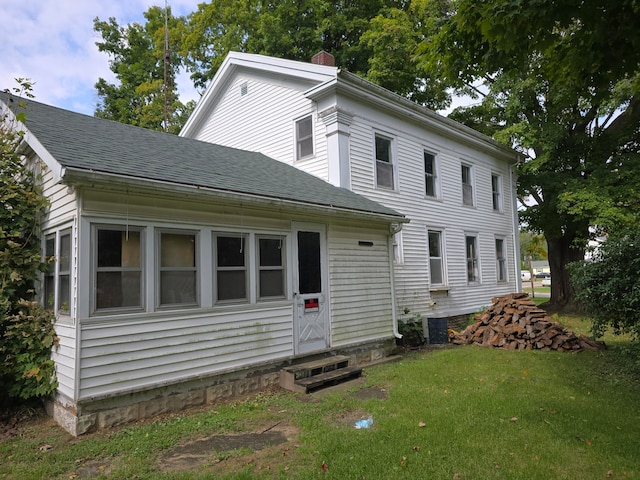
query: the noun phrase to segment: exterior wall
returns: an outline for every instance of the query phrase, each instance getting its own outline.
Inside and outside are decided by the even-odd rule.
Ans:
[[[76,226],[78,202],[74,191],[61,184],[54,181],[52,172],[45,166],[43,162],[39,162],[41,170],[43,193],[49,200],[50,204],[42,222],[42,229],[43,237],[62,231],[71,231],[72,243],[72,257],[71,265],[76,266],[77,243],[76,238],[77,230]],[[74,398],[76,375],[76,346],[77,334],[74,316],[76,301],[77,270],[73,269],[70,277],[71,297],[70,314],[57,313],[56,318],[55,331],[59,338],[59,346],[53,350],[52,357],[56,365],[56,376],[59,384],[58,392],[69,398]]]
[[[283,74],[276,79],[264,71],[253,71],[250,75],[244,70],[231,76],[230,85],[216,96],[218,102],[197,139],[260,151],[329,181],[329,165],[336,164],[336,159],[328,159],[327,142],[328,127],[320,117],[338,106],[348,119],[341,129],[348,136],[350,169],[347,183],[350,189],[405,214],[411,220],[402,229],[402,261],[395,266],[397,308],[399,313],[407,309],[424,317],[449,317],[473,312],[489,304],[491,297],[518,290],[514,205],[515,183],[507,161],[497,159],[489,146],[483,151],[455,139],[434,133],[410,118],[396,116],[349,96],[326,95],[313,105],[304,97],[302,85],[293,86]],[[380,133],[392,139],[396,187],[394,191],[375,187],[374,133]],[[294,121],[314,110],[315,156],[305,162],[294,162]],[[429,260],[427,246],[427,232],[429,228],[441,230],[445,257],[445,285],[433,289],[430,285]],[[425,149],[437,157],[441,195],[436,199],[425,196],[423,153]],[[472,283],[467,282],[465,240],[467,234],[476,236],[479,250],[480,281]],[[473,166],[475,206],[471,207],[462,205],[461,163]],[[497,282],[495,238],[504,239],[507,258],[507,282]],[[502,210],[497,212],[492,209],[491,174],[498,174],[502,181]],[[249,94],[239,99],[240,84],[247,82]],[[356,303],[351,298],[344,303]]]
[[[71,311],[78,313],[59,320],[57,328],[62,344],[55,356],[60,384],[57,395],[48,405],[49,412],[62,426],[74,435],[162,413],[248,393],[274,385],[278,377],[277,370],[294,359],[293,265],[292,222],[301,221],[327,225],[328,270],[331,305],[331,352],[338,350],[351,355],[359,363],[378,359],[389,353],[393,335],[388,248],[388,224],[355,219],[339,220],[316,214],[287,214],[271,207],[240,207],[235,203],[206,201],[199,197],[188,198],[171,194],[164,198],[118,191],[80,189],[82,217],[74,229],[75,259],[78,275],[76,301]],[[139,312],[92,312],[92,225],[122,225],[145,228],[145,298],[152,298],[156,289],[155,252],[152,252],[156,228],[198,231],[199,306],[162,310],[151,301]],[[286,260],[286,299],[259,302],[254,297],[249,303],[217,305],[212,302],[213,276],[211,236],[216,232],[240,232],[248,235],[265,234],[281,235],[285,238]],[[363,302],[355,306],[352,299],[356,293]],[[360,246],[358,241],[371,242],[372,246]]]
[[[302,170],[327,180],[328,171],[326,161],[317,161],[318,158],[326,158],[326,142],[324,136],[324,126],[316,113],[314,104],[302,94],[308,88],[308,84],[288,82],[273,77],[239,72],[228,86],[227,94],[218,101],[207,123],[193,138],[226,146],[252,151],[258,151],[285,163],[293,164]],[[308,115],[313,114],[315,145],[313,157],[295,162],[295,121]],[[246,85],[246,95],[241,94],[242,85]]]
[[[332,344],[336,346],[393,336],[391,285],[391,276],[388,252],[388,236],[376,229],[364,227],[360,228],[345,224],[332,225],[329,234],[329,267],[331,282],[331,304],[333,317]],[[367,242],[362,246],[360,242]]]
[[[517,290],[516,260],[514,254],[512,185],[510,168],[506,162],[497,160],[486,154],[433,134],[409,122],[387,116],[361,106],[350,127],[350,146],[352,190],[397,210],[409,217],[410,223],[403,226],[402,235],[403,262],[395,266],[397,302],[399,312],[406,308],[427,317],[447,317],[475,311],[489,304],[491,297]],[[375,188],[374,135],[377,131],[393,139],[396,165],[396,190]],[[445,287],[430,288],[427,242],[428,228],[442,230],[445,259]],[[441,193],[437,199],[424,195],[424,174],[423,153],[424,149],[436,155]],[[465,241],[466,234],[477,235],[480,266],[480,281],[474,284],[467,283]],[[462,162],[473,167],[475,206],[462,205],[461,168]],[[497,282],[495,244],[495,238],[504,238],[507,257],[507,282]],[[494,211],[492,204],[491,174],[498,174],[502,180],[502,211]],[[356,112],[356,104],[346,104],[345,108]]]

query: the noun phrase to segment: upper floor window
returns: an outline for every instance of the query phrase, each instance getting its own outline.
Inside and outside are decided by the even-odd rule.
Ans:
[[[507,282],[506,260],[505,247],[505,243],[504,239],[497,238],[495,241],[496,261],[497,275],[497,282]]]
[[[285,295],[285,247],[284,237],[263,237],[261,236],[257,238],[258,246],[258,298],[283,298]]]
[[[71,240],[71,232],[69,230],[46,236],[45,241],[45,256],[48,262],[47,270],[44,276],[44,302],[45,307],[55,312],[69,313],[70,303]]]
[[[436,166],[436,156],[426,151],[423,152],[424,162],[425,186],[425,192],[426,196],[433,197],[438,197],[438,180]]]
[[[227,235],[219,234],[215,239],[216,258],[215,267],[216,276],[217,296],[217,301],[245,301],[248,299],[247,294],[247,258],[246,239],[244,235]]]
[[[467,235],[465,240],[466,250],[467,272],[467,279],[469,283],[477,282],[479,278],[478,249],[477,248],[477,237],[472,235]]]
[[[463,197],[463,205],[474,206],[473,189],[473,185],[472,170],[471,166],[463,164],[461,168],[462,191]]]
[[[444,284],[444,264],[442,242],[442,232],[437,230],[428,230],[428,243],[429,261],[430,281],[431,285],[440,285]]]
[[[94,304],[96,310],[114,308],[142,308],[143,302],[142,290],[143,286],[142,263],[143,254],[142,237],[142,230],[130,227],[112,226],[114,227],[98,227],[95,231],[95,269],[94,273],[95,291]]]
[[[502,210],[502,206],[501,183],[501,179],[499,175],[492,174],[491,178],[492,196],[492,200],[493,210],[500,211]]]
[[[159,280],[160,306],[189,305],[196,305],[198,300],[197,291],[196,240],[196,233],[169,232],[161,231],[159,235],[160,248],[159,269]]]
[[[296,144],[296,159],[299,160],[308,156],[313,155],[313,138],[312,115],[308,116],[295,122]]]
[[[379,187],[394,189],[394,168],[392,154],[392,139],[375,134],[375,139],[376,176],[376,185]]]

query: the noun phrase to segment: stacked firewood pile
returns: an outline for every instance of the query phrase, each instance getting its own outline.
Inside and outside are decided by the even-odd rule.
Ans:
[[[532,349],[566,351],[598,350],[606,348],[604,342],[595,341],[583,335],[576,336],[573,332],[565,330],[558,322],[554,322],[545,310],[538,308],[526,293],[516,293],[492,298],[492,306],[475,317],[475,322],[460,333],[450,335],[450,342],[456,344],[476,344],[488,347],[502,348],[512,350],[528,350]]]

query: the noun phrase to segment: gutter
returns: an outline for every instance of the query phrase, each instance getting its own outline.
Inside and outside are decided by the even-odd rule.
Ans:
[[[395,338],[401,339],[403,335],[399,333],[396,303],[395,275],[394,266],[395,261],[393,253],[393,238],[396,233],[400,232],[402,228],[402,224],[392,224],[390,227],[390,231],[388,239],[388,243],[390,276],[391,300],[393,333]]]

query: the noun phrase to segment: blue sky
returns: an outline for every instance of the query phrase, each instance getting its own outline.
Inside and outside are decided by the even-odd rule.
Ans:
[[[94,85],[101,76],[111,82],[115,80],[109,69],[107,54],[99,52],[95,43],[101,38],[93,30],[93,19],[98,16],[102,21],[114,16],[120,25],[136,22],[144,23],[143,13],[153,5],[164,7],[166,0],[0,0],[0,90],[16,87],[15,78],[28,78],[35,83],[33,92],[37,101],[82,113],[92,115],[98,100]],[[194,11],[203,0],[168,0],[174,15],[185,15]],[[181,100],[185,101],[198,98],[186,74],[177,79]]]

